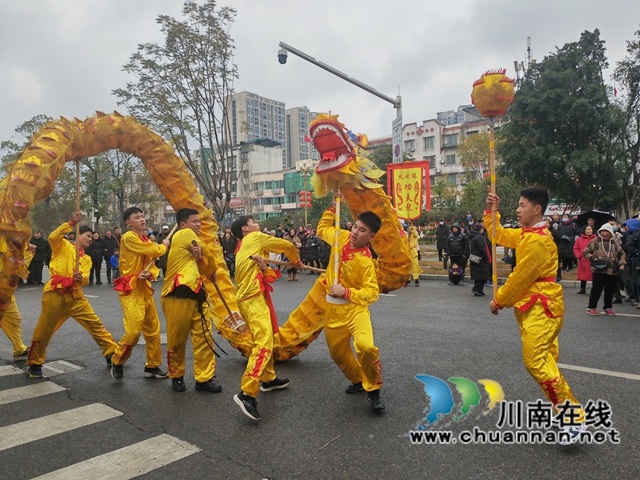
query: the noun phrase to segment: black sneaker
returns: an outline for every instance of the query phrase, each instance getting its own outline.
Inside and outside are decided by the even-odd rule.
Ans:
[[[183,377],[178,377],[180,378],[173,378],[172,381],[172,387],[173,391],[178,392],[184,392],[186,388],[184,382]]]
[[[575,293],[577,294],[586,294],[586,290],[582,289],[581,289],[577,292]]]
[[[613,298],[612,303],[613,304],[620,304],[622,303],[622,299],[619,297],[615,297],[617,298]]]
[[[14,355],[13,358],[14,361],[22,361],[27,359],[28,357],[29,349],[28,347],[25,351],[18,355]]]
[[[415,287],[419,287],[419,280],[415,280]]]
[[[261,382],[260,390],[264,392],[272,391],[273,390],[286,388],[290,383],[290,378],[277,378],[270,382]]]
[[[374,412],[378,412],[384,410],[385,406],[380,398],[380,394],[379,390],[375,390],[368,393],[368,400]]]
[[[111,355],[107,355],[105,358],[107,365],[108,368],[111,368],[113,364],[112,363],[112,358],[113,354],[109,354]]]
[[[346,389],[345,392],[349,394],[359,393],[360,392],[364,391],[364,389],[362,385],[362,382],[357,382],[359,383],[349,385]]]
[[[113,379],[117,381],[121,381],[124,377],[123,372],[123,366],[121,365],[117,365],[113,364],[111,368],[110,373]]]
[[[238,394],[234,395],[234,401],[240,408],[245,415],[254,420],[260,420],[260,415],[258,412],[256,399],[241,392]]]
[[[153,368],[147,367],[145,367],[144,372],[145,379],[146,378],[154,378],[163,379],[168,377],[168,373],[160,368],[158,367]]]
[[[30,365],[28,371],[29,377],[32,378],[42,378],[43,376],[42,370],[42,366],[40,365]]]
[[[217,380],[215,376],[207,382],[196,382],[195,390],[200,391],[204,391],[212,393],[218,393],[222,391],[222,386]]]

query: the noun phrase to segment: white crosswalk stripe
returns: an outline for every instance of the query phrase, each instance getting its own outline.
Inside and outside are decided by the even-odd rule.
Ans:
[[[85,406],[38,418],[0,428],[0,451],[13,447],[96,423],[123,415],[122,413],[103,404],[91,404]]]
[[[38,479],[57,480],[67,480],[73,478],[98,478],[102,480],[124,480],[134,478],[149,472],[200,451],[200,449],[177,438],[163,434],[144,441],[110,452],[36,478]]]
[[[0,392],[0,405],[16,402],[54,393],[65,391],[65,388],[51,382],[40,382],[25,386],[1,391]]]
[[[120,448],[42,475],[36,478],[43,479],[58,479],[87,478],[124,480],[140,476],[153,471],[201,451],[198,447],[168,434],[162,434],[157,436]],[[0,427],[0,451],[12,455],[11,449],[49,438],[54,438],[58,435],[86,435],[89,430],[95,433],[94,429],[79,431],[78,429],[103,422],[114,421],[124,413],[103,404],[95,403],[47,415],[37,417],[38,408],[33,409],[36,415],[28,420]],[[50,381],[42,381],[0,391],[0,406],[66,391],[64,387]],[[0,366],[0,376],[24,374],[23,370],[14,366]],[[75,365],[62,362],[59,374],[75,370]],[[94,434],[90,433],[89,439],[95,438]],[[49,451],[50,455],[55,455],[55,451]],[[24,376],[25,381],[32,382]],[[4,415],[0,408],[0,416]]]

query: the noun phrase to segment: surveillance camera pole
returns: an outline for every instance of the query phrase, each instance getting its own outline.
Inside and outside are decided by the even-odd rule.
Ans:
[[[394,99],[379,92],[375,89],[345,74],[322,62],[317,61],[312,57],[280,41],[279,46],[283,49],[337,76],[348,82],[353,84],[366,91],[392,104],[396,110],[397,119],[402,116],[402,102],[400,94]]]

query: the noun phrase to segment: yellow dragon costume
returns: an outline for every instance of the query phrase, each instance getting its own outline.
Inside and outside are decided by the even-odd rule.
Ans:
[[[49,196],[66,163],[113,149],[132,154],[140,159],[173,209],[192,208],[198,211],[202,224],[200,239],[213,250],[218,266],[216,281],[231,311],[238,312],[235,292],[217,236],[218,226],[183,162],[175,153],[172,147],[159,136],[130,116],[98,112],[85,120],[61,118],[50,122],[34,135],[31,142],[7,168],[8,173],[0,182],[0,269],[0,322],[21,277],[26,279],[28,272],[24,265],[24,249],[31,236],[29,210],[36,204]],[[383,225],[372,245],[379,257],[375,261],[379,290],[386,292],[399,288],[408,278],[411,261],[408,248],[398,235],[399,224],[389,198],[376,181],[383,173],[375,169],[363,154],[367,136],[361,136],[354,142],[336,117],[321,115],[313,124],[310,131],[315,145],[322,158],[316,170],[316,191],[321,194],[339,187],[353,216],[368,209],[375,212],[382,220]],[[325,291],[319,279],[298,308],[294,310],[275,338],[274,355],[276,360],[290,359],[305,349],[322,331],[325,305]],[[251,335],[240,333],[227,326],[224,320],[228,313],[211,282],[207,278],[204,282],[210,297],[216,329],[244,355],[248,356],[253,347]]]

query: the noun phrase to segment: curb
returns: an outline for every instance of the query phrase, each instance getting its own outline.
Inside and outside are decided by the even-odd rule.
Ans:
[[[423,274],[419,275],[420,280],[439,281],[449,281],[448,275]],[[559,284],[566,288],[580,288],[580,281],[560,281]],[[506,282],[506,278],[498,278],[498,285],[502,285]],[[592,282],[588,282],[589,285]]]

